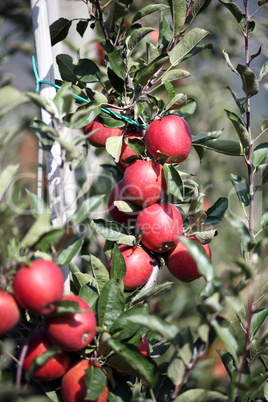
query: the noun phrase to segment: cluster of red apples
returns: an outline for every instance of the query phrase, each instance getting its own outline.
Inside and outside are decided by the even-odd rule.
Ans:
[[[104,147],[108,137],[123,136],[123,143],[120,158],[116,165],[123,174],[123,179],[116,184],[110,195],[108,203],[109,214],[113,220],[128,227],[135,226],[135,231],[137,235],[142,232],[139,246],[120,245],[119,249],[124,257],[126,265],[126,275],[124,281],[125,290],[133,290],[147,282],[152,273],[153,267],[150,252],[159,253],[165,258],[167,267],[173,276],[184,282],[190,282],[200,277],[196,262],[190,255],[187,248],[179,241],[179,237],[183,235],[183,220],[179,209],[171,203],[161,201],[167,192],[167,185],[161,160],[169,164],[176,164],[182,162],[188,157],[191,147],[191,132],[188,124],[183,118],[176,115],[170,115],[154,120],[147,128],[143,136],[143,129],[134,133],[126,127],[120,128],[109,128],[104,126],[98,117],[83,129],[85,134],[93,133],[88,138],[89,143],[96,147]],[[130,148],[125,139],[134,139],[143,140],[148,152],[138,157],[134,150]],[[209,245],[201,245],[210,259],[211,251]],[[131,205],[130,211],[120,207],[123,201]],[[188,236],[189,240],[201,244],[194,236]],[[110,270],[111,260],[107,269]]]
[[[51,381],[62,378],[61,392],[64,402],[72,402],[85,400],[87,389],[84,379],[87,369],[93,365],[96,369],[103,370],[94,360],[80,359],[71,364],[71,352],[77,352],[84,348],[92,342],[96,334],[96,318],[88,303],[79,296],[71,295],[64,296],[64,277],[60,268],[54,262],[39,259],[32,262],[30,266],[21,267],[15,275],[13,283],[13,295],[4,290],[0,290],[0,336],[8,333],[17,325],[21,318],[21,309],[25,310],[37,317],[44,316],[44,326],[36,328],[29,334],[21,348],[19,357],[25,373],[31,372],[31,366],[35,359],[43,355],[54,347],[58,347],[58,351],[30,376],[35,380],[42,381]],[[57,311],[60,305],[67,301],[76,302],[79,310],[75,312],[61,312]],[[108,390],[107,384],[97,401],[107,402]]]

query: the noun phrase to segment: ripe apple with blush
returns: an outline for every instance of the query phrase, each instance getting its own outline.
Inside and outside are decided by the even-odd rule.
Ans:
[[[120,245],[119,249],[121,253],[124,258],[126,265],[126,273],[125,277],[123,281],[125,290],[133,290],[140,286],[144,285],[148,280],[152,274],[153,266],[153,262],[152,258],[145,250],[140,247],[133,247],[125,245]],[[111,271],[112,257],[108,264],[107,268],[110,273],[110,269]]]
[[[182,117],[175,115],[169,115],[160,119],[154,120],[148,127],[145,133],[145,143],[149,152],[153,158],[158,159],[159,157],[159,152],[169,156],[165,163],[179,163],[185,160],[188,156],[190,152],[192,140],[191,139],[191,133],[189,125]]]
[[[66,351],[77,351],[86,347],[93,339],[96,334],[96,319],[94,314],[88,303],[79,296],[71,295],[67,295],[62,298],[61,301],[72,301],[77,302],[80,310],[87,310],[83,312],[53,314],[47,317],[46,324],[47,333],[49,338],[53,344]]]
[[[86,359],[82,359],[71,366],[62,379],[62,386],[61,390],[63,399],[64,402],[79,402],[84,401],[87,393],[87,388],[86,383],[84,378],[87,374],[86,369],[92,366],[92,365],[100,370],[102,370],[98,364]],[[108,389],[107,384],[99,397],[94,402],[106,402],[108,399]]]
[[[9,293],[3,290],[0,290],[0,336],[1,336],[7,333],[16,326],[20,319],[20,311],[18,306],[12,294]]]
[[[54,380],[63,376],[69,367],[70,361],[70,355],[66,352],[62,352],[53,356],[40,368],[33,374],[32,378],[41,381],[50,381]],[[28,343],[28,347],[25,358],[23,362],[23,368],[25,372],[28,372],[34,359],[48,351],[48,350],[54,346],[47,337],[45,328],[41,327],[33,332],[30,337]]]
[[[123,224],[127,226],[131,226],[135,223],[137,216],[141,210],[141,208],[134,204],[132,205],[135,207],[133,211],[132,212],[128,212],[120,211],[116,205],[114,205],[115,200],[116,201],[129,201],[128,197],[125,194],[123,180],[119,181],[112,190],[108,201],[108,207],[109,213],[113,220],[121,224]]]
[[[173,276],[178,279],[184,282],[191,282],[196,279],[200,278],[202,276],[198,270],[197,263],[190,254],[186,246],[181,242],[179,242],[175,249],[170,253],[167,259],[167,267]],[[210,246],[207,244],[201,244],[194,236],[190,236],[188,239],[193,242],[195,242],[202,246],[210,260],[212,256]]]
[[[83,131],[85,135],[90,133],[91,132],[95,131],[92,135],[87,138],[88,142],[93,146],[96,147],[105,147],[106,140],[111,137],[124,135],[123,134],[125,130],[125,126],[121,127],[107,127],[102,123],[101,116],[97,116],[92,122],[84,127],[83,126]],[[118,113],[120,113],[119,111],[115,109],[111,109]]]
[[[19,269],[14,277],[13,286],[13,290],[15,298],[22,307],[32,313],[39,315],[45,315],[50,313],[56,309],[57,303],[63,296],[64,286],[64,277],[62,271],[54,262],[40,259],[32,262],[30,266],[25,266]]]
[[[182,235],[183,229],[183,223],[181,215],[178,209],[173,204],[161,202],[163,203],[157,203],[143,209],[139,214],[137,218],[135,228],[137,233],[142,229],[144,230],[141,236],[141,241],[145,247],[157,253],[162,253],[173,250],[175,248],[179,241],[178,237]]]
[[[124,173],[123,179],[123,183],[125,194],[129,199],[129,200],[142,207],[145,207],[153,204],[160,200],[165,194],[167,189],[167,185],[166,180],[164,174],[163,167],[159,163],[147,160],[136,160],[128,166]]]

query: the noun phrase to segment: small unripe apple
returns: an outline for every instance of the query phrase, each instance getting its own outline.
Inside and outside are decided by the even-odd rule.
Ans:
[[[70,361],[70,355],[66,352],[62,352],[57,354],[52,357],[39,369],[34,373],[32,378],[42,381],[50,381],[54,380],[63,376],[69,367]],[[46,352],[54,346],[47,337],[46,333],[45,328],[42,327],[34,331],[31,335],[29,340],[28,347],[25,358],[23,363],[23,367],[26,373],[30,370],[32,362],[36,357],[40,356]]]
[[[119,162],[116,163],[117,166],[121,172],[124,172],[129,165],[131,163],[123,162],[123,160],[126,160],[131,157],[135,157],[138,158],[136,153],[129,147],[125,141],[125,139],[141,139],[143,134],[143,130],[140,130],[135,133],[131,134],[128,134],[124,135],[123,139],[122,148],[120,156]]]
[[[9,293],[5,291],[1,290],[0,291],[0,336],[1,336],[7,333],[16,326],[20,319],[20,313],[19,308],[13,296]]]
[[[101,121],[101,117],[97,116],[91,123],[84,127],[83,126],[83,130],[84,134],[88,134],[93,131],[96,130],[92,135],[87,138],[88,142],[95,147],[105,147],[106,140],[111,137],[124,135],[123,134],[125,130],[125,126],[117,128],[107,127],[104,126]],[[119,113],[118,110],[114,109],[115,112]]]
[[[129,200],[126,196],[124,191],[123,180],[122,180],[116,184],[114,188],[113,188],[108,201],[108,207],[109,213],[113,220],[121,224],[123,224],[127,226],[131,226],[135,224],[137,216],[141,210],[137,205],[136,208],[133,212],[128,212],[120,211],[116,205],[114,205],[115,200],[116,201],[129,201]]]
[[[136,221],[136,232],[142,229],[144,230],[141,236],[141,241],[148,249],[158,253],[161,253],[173,250],[175,248],[179,241],[178,237],[182,235],[183,229],[183,223],[181,215],[178,209],[172,203],[156,203],[142,210],[139,214]]]
[[[87,387],[84,378],[86,375],[86,369],[93,365],[101,370],[101,367],[97,364],[89,360],[83,359],[74,364],[71,368],[67,371],[62,380],[62,389],[61,389],[63,400],[65,402],[80,402],[84,401],[87,393]],[[108,399],[108,389],[107,385],[106,385],[101,395],[97,398],[95,402],[106,402]]]
[[[130,200],[141,207],[145,207],[153,204],[160,200],[165,194],[167,189],[167,185],[164,174],[162,165],[156,162],[150,161],[140,160],[136,160],[125,170],[123,178],[123,183],[125,194]]]
[[[54,262],[40,259],[32,262],[31,266],[25,266],[19,269],[14,278],[13,285],[13,289],[14,295],[19,304],[25,309],[35,314],[44,315],[48,314],[55,310],[57,302],[62,298],[64,289],[64,277],[61,270]]]
[[[198,270],[197,264],[189,252],[185,245],[181,242],[179,242],[175,249],[170,253],[167,259],[167,266],[172,275],[176,278],[184,282],[190,282],[201,277],[201,275]],[[208,257],[211,259],[211,250],[209,244],[201,244],[194,236],[190,236],[188,239],[199,244],[203,247]]]
[[[120,245],[119,249],[123,256],[126,264],[126,273],[125,277],[123,281],[125,290],[133,290],[142,285],[146,283],[150,277],[153,269],[153,264],[152,257],[143,249],[139,247],[134,248],[130,246],[124,245]],[[108,270],[110,273],[111,266],[112,258],[111,258],[108,265]]]
[[[179,163],[185,160],[189,155],[191,147],[191,132],[188,124],[182,117],[175,115],[170,115],[154,121],[148,126],[145,135],[145,143],[149,152],[153,158],[158,159],[159,157],[159,152],[169,156],[165,163]]]
[[[46,322],[47,334],[52,343],[63,350],[70,351],[77,351],[86,347],[93,339],[96,334],[96,319],[94,314],[87,302],[78,296],[72,295],[62,297],[61,301],[73,301],[78,303],[80,310],[86,310],[88,311],[73,313],[62,313],[48,316]]]

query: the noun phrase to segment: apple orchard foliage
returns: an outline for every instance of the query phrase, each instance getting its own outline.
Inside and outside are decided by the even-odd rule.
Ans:
[[[86,400],[103,401],[232,401],[267,400],[267,336],[265,324],[268,310],[264,305],[268,286],[259,287],[267,246],[264,231],[268,221],[266,212],[262,217],[257,234],[252,229],[254,194],[264,185],[267,172],[267,143],[255,143],[250,128],[250,102],[268,71],[268,62],[264,63],[257,77],[248,65],[258,54],[250,55],[248,42],[255,25],[246,0],[243,10],[233,1],[219,0],[220,10],[226,8],[239,26],[245,41],[245,63],[234,67],[226,50],[224,54],[228,67],[240,77],[242,84],[242,97],[229,88],[240,114],[227,110],[226,114],[238,135],[237,140],[221,139],[222,130],[194,134],[186,119],[194,113],[199,100],[177,90],[190,75],[186,68],[189,59],[202,51],[209,52],[208,31],[198,27],[199,15],[210,10],[210,0],[170,0],[161,4],[143,4],[131,0],[105,1],[85,1],[85,13],[79,21],[60,18],[50,26],[52,46],[67,38],[70,26],[75,23],[77,31],[83,38],[90,29],[95,30],[99,52],[97,60],[83,58],[73,59],[69,54],[59,54],[56,59],[61,76],[60,87],[52,106],[35,93],[19,94],[12,86],[3,86],[0,90],[2,97],[12,99],[0,113],[11,112],[16,105],[31,101],[51,114],[53,128],[35,118],[30,128],[48,153],[56,140],[61,146],[61,168],[67,167],[78,172],[84,167],[90,149],[102,162],[102,155],[111,159],[101,167],[116,182],[108,194],[94,194],[94,185],[91,180],[84,180],[77,195],[78,207],[64,227],[54,227],[51,222],[51,214],[44,200],[27,190],[27,201],[21,199],[15,186],[11,197],[18,209],[9,208],[9,183],[18,170],[16,165],[8,165],[0,175],[1,210],[4,222],[14,226],[14,219],[29,208],[35,220],[24,235],[8,238],[2,258],[0,309],[1,352],[7,364],[1,362],[3,392],[10,392],[16,401],[34,395],[36,402],[45,394],[51,400],[69,402]],[[222,196],[204,212],[203,207],[204,195],[183,162],[192,150],[201,161],[213,152],[244,158],[248,171],[246,178],[231,173],[231,181],[241,206],[247,217],[246,222],[227,212],[228,200],[224,187]],[[203,289],[190,296],[197,301],[196,310],[187,327],[174,324],[172,318],[158,307],[160,300],[168,296],[178,281],[189,282],[201,277]],[[226,212],[230,225],[230,233],[240,238],[241,256],[225,274],[215,275],[213,252],[213,239]],[[199,377],[209,365],[213,349],[224,371],[222,382],[216,382],[216,371],[208,376],[215,377],[215,381],[203,384]],[[71,270],[71,294],[64,294],[62,268],[68,266]],[[108,205],[104,218],[92,219],[92,213],[102,204]],[[90,253],[90,244],[104,239],[102,250],[97,253]],[[175,302],[178,310],[183,308],[184,287]],[[267,129],[267,118],[256,138],[260,140]],[[150,43],[150,35],[155,29],[158,34],[157,42]],[[82,225],[87,226],[94,235],[88,235],[80,230]],[[11,377],[17,387],[11,391],[8,387]],[[259,1],[255,11],[266,6],[266,1]],[[262,174],[262,181],[255,184],[253,177]],[[158,25],[153,28],[145,24],[152,19]],[[71,140],[65,137],[66,126],[71,132]],[[244,296],[246,289],[250,292],[246,303]],[[76,255],[81,257],[81,264],[76,263]],[[13,356],[15,363],[8,359]]]

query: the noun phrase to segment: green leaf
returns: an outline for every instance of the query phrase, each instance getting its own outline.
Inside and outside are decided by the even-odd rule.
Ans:
[[[63,267],[69,264],[74,257],[79,253],[82,247],[84,240],[82,237],[74,236],[67,245],[67,246],[63,248],[60,252],[57,257],[57,263],[58,265]]]
[[[206,211],[207,217],[206,221],[205,222],[206,224],[210,224],[217,223],[221,222],[224,216],[224,214],[228,207],[228,199],[223,197],[221,197]]]
[[[179,173],[176,169],[172,164],[164,164],[163,168],[164,170],[164,174],[166,179],[168,190],[169,192],[180,200],[183,201],[184,188],[182,179]]]
[[[115,244],[113,250],[111,266],[111,270],[110,275],[112,280],[113,279],[117,281],[119,279],[124,280],[126,273],[126,265],[125,260],[117,245],[118,244]]]
[[[103,219],[97,219],[91,221],[91,225],[95,230],[98,234],[102,235],[105,239],[112,241],[117,241],[121,238],[127,234],[126,228],[123,226],[112,221],[107,221]]]
[[[72,274],[72,279],[78,291],[79,290],[83,287],[83,286],[88,284],[92,284],[92,283],[94,279],[90,274],[80,272],[80,271],[73,262],[70,262],[69,267]]]
[[[176,351],[169,362],[167,373],[168,378],[170,378],[174,385],[179,385],[183,379],[184,374],[186,369],[183,361],[179,355],[178,351]]]
[[[247,130],[242,120],[234,113],[227,110],[225,110],[227,116],[230,120],[234,126],[235,129],[238,135],[240,140],[243,147],[244,148],[246,148],[249,144],[249,135]]]
[[[0,88],[0,116],[4,115],[8,112],[21,104],[28,102],[29,102],[29,98],[24,94],[23,94],[15,88],[10,85],[7,85]]]
[[[84,312],[84,310],[80,310],[79,307],[79,303],[74,301],[67,300],[63,300],[58,302],[57,307],[55,312],[53,312],[53,315],[57,314],[61,315],[62,314],[73,314],[77,313]]]
[[[229,84],[226,88],[230,91],[237,105],[240,110],[241,114],[244,114],[246,111],[247,104],[247,100],[246,97],[238,98],[233,90]]]
[[[179,239],[188,250],[190,255],[192,256],[196,263],[198,268],[198,271],[205,277],[207,282],[213,281],[212,280],[214,276],[214,270],[210,260],[207,255],[203,247],[197,243],[190,240],[182,236]]]
[[[140,304],[142,305],[135,306],[123,312],[113,324],[110,331],[114,339],[116,336],[116,338],[121,340],[125,339],[129,339],[134,336],[141,327],[140,324],[135,324],[129,325],[128,318],[136,314],[148,315],[149,313],[149,308],[147,304]]]
[[[72,221],[76,224],[78,224],[89,218],[90,214],[100,206],[106,194],[102,194],[100,195],[93,196],[84,200],[78,211],[76,211],[72,217]]]
[[[243,13],[240,7],[231,0],[219,0],[219,2],[225,6],[225,7],[229,9],[229,10],[233,15],[238,23],[242,20],[243,16]]]
[[[252,153],[252,162],[255,167],[256,167],[264,163],[265,163],[266,160],[268,155],[268,143],[263,143],[254,148],[254,149]]]
[[[186,78],[192,75],[186,70],[180,69],[172,69],[163,74],[162,78],[161,76],[161,81],[162,83],[174,81]]]
[[[109,279],[109,274],[107,269],[103,263],[102,264],[101,260],[92,254],[88,255],[82,255],[81,258],[90,264],[90,268],[92,269],[93,275],[96,281],[96,287],[99,294],[101,294],[103,288],[106,283]]]
[[[90,283],[94,282],[92,277],[92,281],[88,280],[86,284],[85,284],[80,287],[79,285],[79,291],[78,296],[85,300],[91,308],[93,311],[95,315],[96,313],[96,306],[98,301],[99,295],[93,284],[90,287]]]
[[[33,247],[37,250],[41,250],[48,253],[51,253],[51,246],[55,244],[64,236],[65,232],[65,228],[51,228],[49,231],[42,236],[41,237]]]
[[[247,206],[249,206],[250,201],[249,190],[249,186],[246,180],[243,178],[234,174],[231,174],[230,177],[235,190],[238,197],[242,205]]]
[[[71,56],[70,56],[66,54],[60,54],[56,56],[56,60],[59,70],[62,80],[69,82],[76,82],[77,78],[75,72],[75,64]]]
[[[104,49],[107,54],[108,58],[111,68],[116,75],[123,80],[125,80],[125,65],[122,58],[117,50],[111,43],[108,42],[104,45]]]
[[[242,155],[242,151],[240,143],[235,141],[227,140],[205,140],[207,141],[202,141],[202,143],[194,143],[193,145],[196,149],[201,148],[212,150],[219,153],[225,154],[231,156],[240,156]]]
[[[192,143],[195,144],[195,143],[199,144],[206,143],[207,140],[213,140],[219,138],[222,134],[222,130],[217,130],[219,131],[206,132],[202,132],[196,135],[193,135],[192,138]]]
[[[243,90],[247,96],[249,98],[257,94],[259,90],[259,86],[257,77],[249,67],[239,64],[236,68],[241,77],[242,81],[242,86]]]
[[[226,395],[219,392],[213,391],[211,391],[204,389],[195,388],[187,391],[178,396],[174,401],[175,402],[205,402],[203,401],[210,402],[220,402],[229,401],[229,396]]]
[[[97,102],[91,102],[89,106],[85,108],[79,110],[71,116],[71,127],[74,129],[79,129],[84,127],[89,124],[100,114],[101,110],[101,105],[96,103]]]
[[[241,245],[244,251],[247,252],[253,249],[254,245],[255,245],[255,241],[254,237],[250,234],[249,230],[245,223],[237,219],[233,216],[229,215],[229,221],[234,228],[236,229],[240,236],[241,241]]]
[[[259,0],[258,3],[258,4],[260,7],[267,3],[268,3],[268,0]]]
[[[39,108],[43,108],[45,110],[52,116],[54,116],[56,112],[55,106],[53,109],[53,106],[43,97],[36,93],[30,92],[26,92],[27,97]]]
[[[236,371],[236,368],[234,359],[232,355],[228,352],[224,350],[222,350],[216,349],[216,350],[220,357],[223,363],[230,378],[231,380],[233,376],[233,375]]]
[[[136,153],[137,156],[143,155],[146,150],[146,147],[145,143],[142,139],[136,138],[129,138],[125,137],[124,140],[124,141],[129,148]]]
[[[148,81],[152,78],[153,78],[154,74],[165,64],[168,59],[168,57],[166,53],[162,54],[152,61],[145,67],[139,70],[138,71],[135,77],[135,81],[141,85],[141,86],[145,86]]]
[[[167,5],[163,4],[152,4],[142,8],[136,13],[132,21],[132,23],[133,23],[155,12],[159,12],[169,8]]]
[[[190,53],[203,39],[209,35],[209,32],[205,30],[199,28],[195,28],[185,34],[180,41],[171,51],[169,55],[170,59],[170,63],[174,66],[180,63],[186,55]]]
[[[84,380],[86,384],[87,390],[85,400],[90,400],[94,401],[98,399],[103,392],[107,382],[106,376],[102,369],[98,367],[94,367],[93,365],[91,366],[85,370],[87,374],[83,377]]]
[[[118,340],[113,339],[109,339],[108,344],[114,350],[114,355],[109,358],[107,363],[113,367],[120,369],[124,372],[135,376],[136,377],[141,378],[152,388],[156,386],[159,380],[159,372],[156,364],[151,358],[140,353],[137,348],[133,345],[123,343]]]
[[[50,214],[48,210],[46,210],[45,213],[38,217],[38,218],[31,227],[28,231],[24,237],[21,242],[21,246],[22,248],[26,248],[34,246],[42,236],[54,228],[50,225],[51,218]]]
[[[177,328],[173,325],[156,316],[146,315],[135,314],[128,318],[128,321],[135,324],[139,324],[149,328],[149,329],[158,333],[168,341],[169,341],[177,345],[179,341],[180,334]]]
[[[234,67],[227,52],[224,49],[222,52],[223,54],[227,65],[231,70],[232,71],[239,76],[240,76],[238,72]]]
[[[192,6],[190,16],[187,18],[187,22],[193,20],[198,14],[202,12],[208,7],[211,2],[211,0],[195,0]]]
[[[184,105],[186,105],[187,101],[187,95],[183,93],[178,93],[171,99],[169,99],[165,106],[164,110],[175,109]],[[175,106],[177,107],[174,107]]]
[[[268,212],[265,212],[262,217],[261,219],[261,223],[262,227],[263,228],[268,225]]]
[[[107,153],[111,155],[114,159],[116,163],[119,162],[120,157],[122,149],[123,136],[122,135],[120,136],[109,137],[106,141],[105,146]]]
[[[76,28],[76,30],[79,34],[82,38],[83,37],[86,30],[89,24],[89,21],[87,20],[81,20],[77,23]]]
[[[99,325],[107,327],[109,330],[113,324],[123,312],[124,310],[125,301],[119,285],[113,280],[109,280],[104,286],[100,295],[98,303],[98,317]]]
[[[218,317],[212,321],[212,326],[221,342],[224,344],[230,353],[234,358],[236,362],[237,360],[236,353],[238,349],[238,343],[236,337],[233,332],[229,322],[223,318],[222,317]]]
[[[127,37],[126,43],[128,50],[128,58],[129,58],[135,48],[145,36],[149,34],[151,32],[156,30],[154,28],[144,27],[146,28],[141,27],[134,30],[128,38]]]
[[[268,309],[258,309],[254,311],[252,315],[252,319],[251,323],[250,332],[251,337],[255,336],[258,331],[264,323],[266,320],[268,316]]]
[[[268,61],[266,61],[262,66],[259,74],[258,81],[260,82],[264,76],[268,74]]]
[[[131,304],[133,305],[138,304],[163,291],[169,288],[173,283],[174,282],[167,282],[157,285],[154,286],[148,289],[142,290],[137,294],[136,294],[132,300]]]
[[[101,80],[101,72],[99,68],[92,60],[88,59],[80,59],[78,63],[75,65],[74,70],[75,75],[76,75],[78,80],[84,83],[90,83],[97,82]]]
[[[169,0],[169,5],[170,5],[173,23],[173,29],[174,35],[175,37],[180,34],[185,22],[186,13],[187,9],[186,1],[184,0]]]
[[[0,200],[1,200],[7,190],[12,183],[14,176],[18,170],[19,166],[18,164],[14,165],[9,164],[1,173],[0,176]]]
[[[53,22],[50,26],[51,45],[53,46],[59,42],[63,40],[68,36],[69,30],[72,24],[72,21],[65,18],[59,18],[59,19]]]

